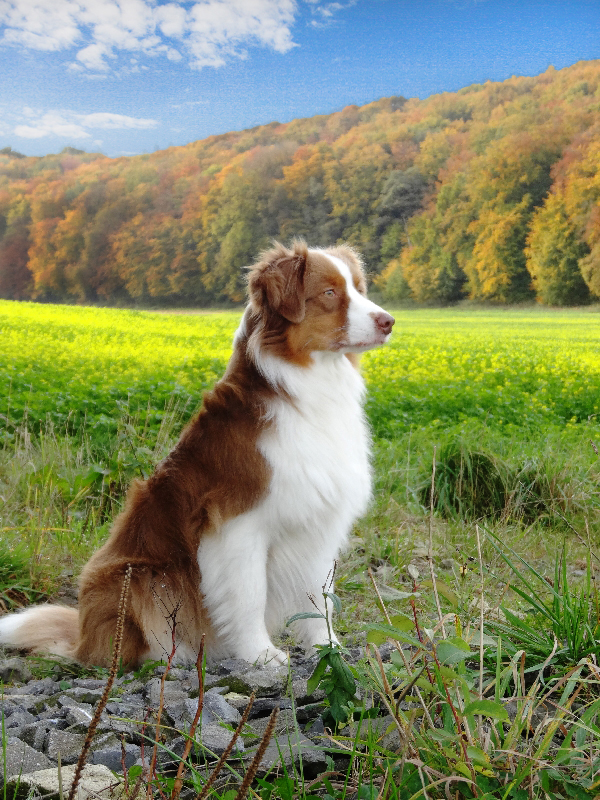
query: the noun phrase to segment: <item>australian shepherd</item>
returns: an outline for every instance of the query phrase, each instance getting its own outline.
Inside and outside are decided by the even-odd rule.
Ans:
[[[172,651],[172,627],[175,619],[176,662],[194,662],[204,633],[207,651],[213,658],[234,657],[253,662],[284,663],[287,655],[273,644],[272,637],[290,616],[318,608],[324,613],[323,587],[356,519],[365,512],[371,493],[369,434],[363,411],[364,386],[355,355],[388,341],[395,319],[367,298],[365,277],[357,252],[346,246],[316,250],[298,241],[289,249],[279,245],[264,253],[249,273],[249,302],[234,338],[233,353],[223,377],[205,396],[202,410],[184,431],[176,447],[147,481],[133,481],[122,513],[116,518],[108,541],[92,557],[80,575],[79,610],[53,605],[37,606],[0,618],[0,644],[69,656],[85,664],[106,665],[110,660],[122,584],[129,564],[133,568],[122,643],[123,662],[133,667],[146,659],[160,659]],[[330,639],[325,619],[312,617],[293,622],[295,639],[307,650]]]

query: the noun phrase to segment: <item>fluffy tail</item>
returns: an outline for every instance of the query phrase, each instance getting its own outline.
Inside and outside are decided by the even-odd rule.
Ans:
[[[0,644],[36,652],[43,652],[66,657],[73,658],[77,647],[79,636],[78,611],[68,607],[53,605],[41,605],[27,608],[20,612],[0,617]]]

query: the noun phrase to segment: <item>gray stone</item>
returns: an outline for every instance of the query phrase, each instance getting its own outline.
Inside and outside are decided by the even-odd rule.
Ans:
[[[99,689],[103,690],[106,684],[106,680],[87,678],[78,678],[73,681],[73,686],[75,687],[87,689]]]
[[[0,776],[3,780],[5,774],[9,776],[21,774],[26,774],[37,770],[44,769],[52,765],[48,758],[17,737],[9,736],[6,740],[6,774],[4,771],[4,759],[0,757]]]
[[[324,771],[327,767],[326,755],[324,750],[302,735],[293,734],[289,736],[274,736],[267,747],[259,766],[258,775],[263,775],[283,762],[288,770],[302,763],[305,777],[311,778]],[[249,763],[254,756],[256,748],[247,751],[244,757],[244,762]]]
[[[77,686],[63,692],[63,697],[72,699],[80,703],[86,703],[95,706],[101,698],[104,690],[101,688],[89,688]]]
[[[136,680],[128,681],[123,684],[124,697],[127,695],[134,695],[142,693],[145,685],[142,681],[135,679]]]
[[[86,732],[92,720],[94,713],[93,707],[87,704],[87,707],[79,706],[75,706],[69,707],[65,719],[66,723],[73,732],[82,733]]]
[[[0,681],[4,683],[25,682],[31,680],[32,674],[27,665],[25,659],[18,657],[13,657],[0,660]]]
[[[114,772],[122,773],[123,761],[120,743],[93,751],[90,758],[91,764],[103,764]],[[140,750],[139,746],[131,744],[124,744],[125,756],[125,767],[128,769],[135,764],[140,756]]]
[[[163,693],[164,704],[166,705],[187,699],[187,693],[181,689],[178,683],[174,682],[165,681]],[[161,691],[161,678],[156,677],[149,681],[145,688],[146,697],[151,707],[158,708],[160,703]]]
[[[35,716],[28,712],[22,709],[17,709],[5,722],[5,729],[8,730],[15,728],[21,728],[35,721]]]
[[[268,698],[257,698],[254,702],[250,711],[249,719],[257,719],[261,717],[268,717],[275,708],[284,709],[292,709],[292,702],[290,698],[284,697],[270,697]]]
[[[47,768],[25,775],[14,774],[8,779],[7,786],[9,796],[15,800],[23,800],[32,794],[44,796],[44,800],[59,800],[59,783],[58,768]],[[89,764],[84,767],[77,789],[76,797],[80,800],[106,798],[112,800],[122,796],[123,790],[113,774],[106,766]],[[62,788],[64,798],[68,796],[74,778],[75,766],[66,766],[61,768]]]
[[[3,698],[0,694],[0,700],[2,701],[0,704],[0,713],[6,721],[12,714],[20,708],[16,701],[12,701],[5,696]]]
[[[36,695],[44,695],[48,696],[54,694],[57,688],[57,683],[50,677],[42,679],[29,681],[26,687],[28,693]]]
[[[252,669],[252,665],[248,662],[242,659],[229,658],[221,661],[216,665],[219,675],[232,674],[230,673],[243,674]]]
[[[257,697],[267,697],[278,696],[285,693],[285,689],[288,681],[288,668],[283,666],[272,666],[268,665],[264,667],[254,668],[242,673],[232,673],[221,678],[218,685],[228,686],[230,691],[240,694],[250,694],[254,691]]]
[[[250,699],[248,695],[243,694],[239,694],[235,692],[230,692],[223,695],[224,699],[228,702],[228,704],[237,709],[243,711],[247,706]]]
[[[295,715],[293,710],[290,708],[288,709],[281,709],[277,717],[274,732],[275,736],[290,734],[290,735],[297,731],[297,724]],[[248,722],[248,726],[255,734],[261,740],[269,723],[269,717],[261,717],[263,718],[254,719]]]
[[[43,749],[45,738],[48,731],[48,725],[45,720],[42,724],[38,721],[24,727],[19,734],[19,738],[26,742],[28,745],[32,746],[35,750],[42,751]]]
[[[139,724],[134,721],[130,721],[127,719],[119,719],[112,716],[107,717],[103,716],[98,728],[98,733],[111,732],[118,735],[123,734],[126,740],[131,743],[140,744],[142,740],[140,730],[142,726],[141,721]]]
[[[197,730],[195,738],[197,742],[214,754],[219,757],[227,748],[231,740],[233,735],[232,731],[228,730],[213,722],[201,725],[201,729]],[[232,756],[241,753],[244,749],[244,745],[242,739],[238,738],[233,748]]]
[[[207,672],[204,675],[204,681],[203,685],[205,690],[215,687],[219,685],[222,678],[223,677]]]
[[[314,690],[310,695],[308,692],[308,680],[305,678],[294,678],[292,682],[292,691],[295,701],[296,706],[303,706],[310,703],[321,702],[325,698],[325,694],[323,690],[319,689]]]
[[[44,701],[39,699],[41,697],[30,694],[23,694],[19,695],[12,695],[8,698],[10,702],[20,710],[25,710],[31,713],[36,713],[37,707],[44,705]]]
[[[59,752],[62,764],[71,764],[76,763],[86,738],[85,734],[79,734],[68,731],[54,730],[50,730],[46,738],[45,745],[45,752],[52,760],[57,761]]]
[[[204,697],[202,713],[203,722],[219,721],[237,726],[241,718],[240,712],[232,706],[216,691],[211,689],[204,693]],[[186,702],[190,710],[193,706],[195,715],[197,705],[197,701],[188,699]]]

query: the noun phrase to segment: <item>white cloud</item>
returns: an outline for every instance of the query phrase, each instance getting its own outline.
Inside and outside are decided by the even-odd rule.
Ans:
[[[134,129],[149,129],[157,126],[157,121],[152,119],[136,118],[124,115],[105,112],[97,112],[86,115],[81,118],[81,124],[89,128],[116,129],[121,129],[125,128]]]
[[[171,60],[180,60],[184,53],[192,67],[221,66],[231,57],[245,58],[247,46],[261,46],[283,54],[296,46],[291,32],[299,12],[299,0],[173,0],[161,3],[156,0],[0,0],[0,42],[30,49],[52,51],[75,50],[73,68],[98,73],[107,72],[115,65],[119,51],[137,55],[164,55]],[[343,6],[338,3],[302,0],[310,5],[310,13],[328,17]]]
[[[73,140],[90,139],[93,135],[92,131],[103,129],[151,129],[158,125],[157,120],[138,118],[107,112],[97,112],[86,115],[64,110],[40,112],[27,108],[23,110],[21,121],[13,127],[14,134],[23,138],[34,139],[50,136],[56,136]]]

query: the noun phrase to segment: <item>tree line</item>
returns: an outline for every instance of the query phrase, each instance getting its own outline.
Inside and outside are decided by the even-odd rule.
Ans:
[[[577,305],[600,297],[600,61],[589,61],[558,71],[551,68],[537,77],[515,77],[500,83],[489,82],[422,100],[393,97],[335,113],[229,133],[151,154],[114,159],[69,148],[56,155],[25,157],[7,147],[0,151],[0,297],[16,299],[137,305],[213,304],[243,300],[245,268],[274,237],[286,241],[300,235],[316,246],[346,241],[360,249],[376,284],[389,299],[444,304],[466,299],[483,302],[508,303],[536,300],[549,305]]]

